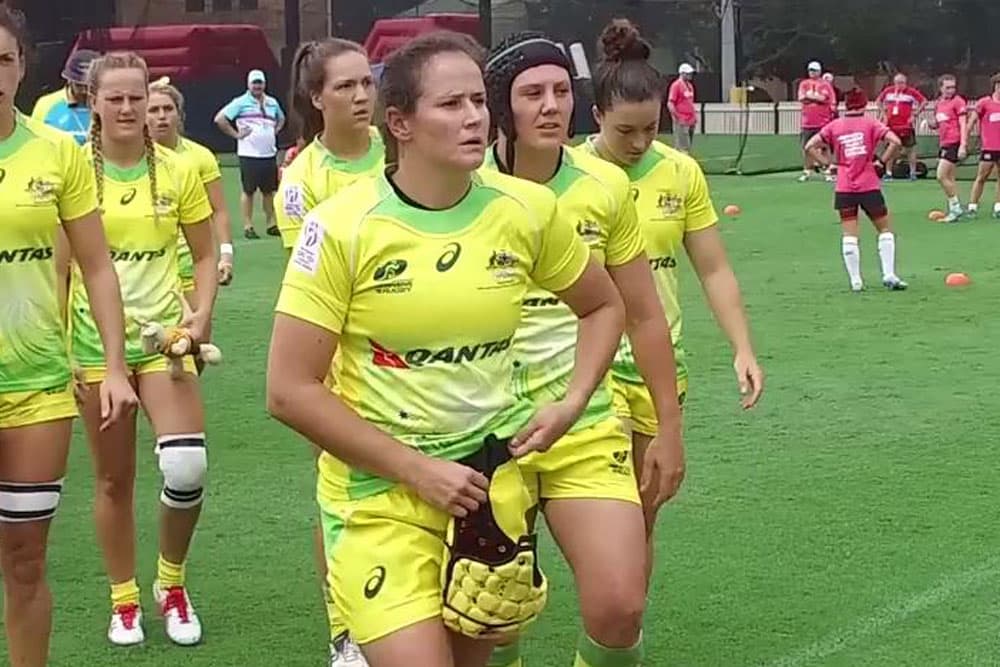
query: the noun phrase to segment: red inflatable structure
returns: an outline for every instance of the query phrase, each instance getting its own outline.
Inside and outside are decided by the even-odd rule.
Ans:
[[[445,29],[467,34],[478,38],[480,30],[479,16],[475,14],[453,13],[437,13],[420,17],[385,19],[376,20],[364,44],[366,50],[372,63],[381,63],[393,52],[415,36],[434,30]]]
[[[135,51],[148,63],[152,80],[166,75],[177,81],[189,81],[238,75],[242,79],[250,69],[262,69],[270,76],[278,76],[280,66],[270,48],[263,30],[257,25],[160,25],[87,30],[78,34],[73,50],[84,48],[104,53],[111,51]]]

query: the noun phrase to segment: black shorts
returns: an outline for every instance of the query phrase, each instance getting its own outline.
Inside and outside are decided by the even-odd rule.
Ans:
[[[865,192],[850,193],[840,192],[835,193],[834,208],[839,211],[842,220],[856,219],[861,208],[872,221],[877,220],[885,217],[889,213],[883,194],[879,189]]]
[[[801,145],[804,147],[812,137],[819,133],[822,128],[803,128],[800,133],[800,137]]]
[[[242,189],[245,194],[251,195],[259,190],[264,194],[272,194],[276,192],[278,185],[278,171],[276,158],[260,158],[239,156]]]
[[[941,146],[938,155],[939,159],[954,164],[958,164],[960,161],[958,156],[959,144],[948,144],[950,145]]]
[[[983,149],[980,154],[980,162],[985,163],[1000,164],[1000,151],[987,150]]]
[[[916,146],[916,136],[913,128],[907,128],[905,129],[891,130],[900,138],[903,148],[911,148]]]

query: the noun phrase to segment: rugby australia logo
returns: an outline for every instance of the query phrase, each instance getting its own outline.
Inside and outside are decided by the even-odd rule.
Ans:
[[[396,294],[409,292],[412,288],[412,279],[399,277],[408,269],[408,262],[403,259],[393,259],[384,263],[377,268],[373,275],[373,279],[377,284],[375,288],[376,293],[381,294]]]
[[[26,191],[32,196],[35,204],[47,204],[54,203],[56,195],[56,184],[41,177],[30,178]]]

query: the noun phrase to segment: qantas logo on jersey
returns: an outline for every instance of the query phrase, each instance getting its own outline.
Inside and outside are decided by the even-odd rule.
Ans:
[[[113,262],[130,262],[134,263],[143,262],[149,262],[164,257],[166,253],[166,248],[158,250],[111,250],[110,255]]]
[[[556,306],[561,303],[560,299],[553,297],[534,297],[525,299],[522,303],[525,308],[539,308]]]
[[[503,340],[479,343],[457,347],[451,346],[438,349],[417,348],[401,354],[391,350],[371,339],[369,341],[372,351],[372,361],[373,365],[385,368],[408,369],[424,367],[434,364],[458,364],[475,362],[495,356],[509,349],[513,338],[508,338]]]
[[[9,264],[48,260],[53,258],[53,247],[26,247],[24,248],[10,250],[6,249],[0,249],[0,264]]]
[[[675,258],[671,256],[665,256],[663,257],[653,258],[649,260],[651,269],[653,271],[664,269],[672,269],[677,266],[677,262]]]

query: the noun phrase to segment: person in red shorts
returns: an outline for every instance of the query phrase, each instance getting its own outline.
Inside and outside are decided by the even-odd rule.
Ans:
[[[957,78],[953,75],[947,74],[939,78],[939,98],[935,101],[934,116],[928,123],[929,127],[938,131],[940,148],[938,157],[937,178],[947,198],[948,212],[943,222],[956,222],[962,219],[963,211],[958,195],[956,176],[957,166],[967,155],[968,122],[967,115],[967,103],[957,92]]]
[[[831,120],[831,109],[836,103],[836,93],[831,84],[822,78],[822,65],[817,61],[812,61],[807,65],[808,77],[799,83],[797,99],[802,104],[801,132],[801,139],[803,148],[819,130]],[[798,179],[801,183],[809,180],[813,168],[817,163],[812,157],[809,152],[804,149],[803,173]],[[831,174],[827,173],[827,180],[832,180]],[[825,155],[823,162],[827,161]]]
[[[876,147],[884,140],[889,146],[881,162],[886,163],[896,155],[901,147],[901,139],[882,122],[864,115],[869,99],[863,90],[856,88],[847,93],[845,101],[846,115],[826,125],[806,143],[806,150],[819,162],[825,162],[821,149],[824,144],[832,149],[838,167],[834,206],[839,212],[843,229],[842,252],[852,291],[858,292],[864,289],[860,265],[859,228],[859,209],[863,209],[878,232],[878,252],[881,262],[883,285],[893,291],[906,290],[907,284],[898,277],[895,270],[895,241],[888,209],[881,190],[881,182],[875,168]]]
[[[983,193],[984,188],[994,170],[997,174],[997,191],[992,216],[1000,220],[1000,72],[991,78],[992,94],[982,98],[976,103],[975,113],[972,117],[972,124],[978,123],[980,128],[981,144],[980,158],[977,175],[973,185],[968,208],[968,215],[975,218],[978,214],[978,205]]]
[[[903,150],[909,162],[909,181],[917,181],[917,148],[916,135],[913,121],[922,111],[927,103],[926,97],[917,89],[909,85],[907,76],[900,72],[895,75],[892,83],[883,89],[877,99],[883,121],[901,139]],[[892,180],[894,161],[886,164],[885,180]]]

